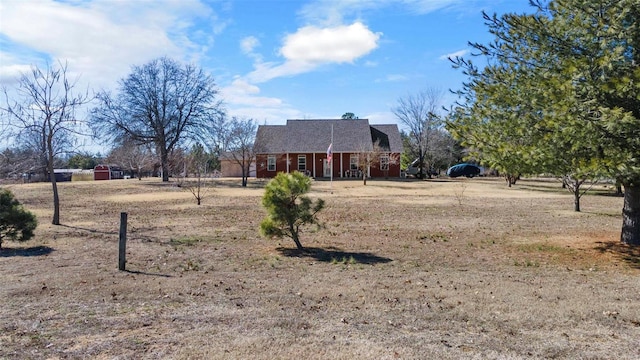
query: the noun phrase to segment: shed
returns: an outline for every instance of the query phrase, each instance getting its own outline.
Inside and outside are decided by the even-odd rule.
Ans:
[[[124,177],[124,173],[120,167],[112,165],[99,164],[95,166],[94,171],[94,180],[99,181],[97,180],[102,180],[123,179]]]

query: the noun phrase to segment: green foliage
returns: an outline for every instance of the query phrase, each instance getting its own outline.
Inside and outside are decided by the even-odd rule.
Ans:
[[[93,169],[99,164],[100,160],[99,156],[97,156],[87,153],[80,153],[82,154],[77,154],[70,157],[67,162],[67,167],[73,169]]]
[[[0,189],[0,249],[2,244],[2,240],[6,238],[16,241],[28,241],[33,235],[37,225],[37,220],[34,214],[24,209],[20,203],[8,189]]]
[[[325,202],[321,199],[317,199],[315,203],[309,198],[302,195],[309,191],[311,186],[311,179],[298,171],[289,174],[280,173],[267,184],[263,198],[262,203],[268,213],[267,217],[263,220],[260,226],[260,231],[263,236],[280,238],[285,237],[289,237],[295,242],[298,249],[303,248],[299,240],[299,236],[300,228],[305,225],[320,225],[316,214],[323,209]]]
[[[413,145],[412,138],[404,131],[402,129],[400,133],[403,145],[403,152],[400,159],[400,165],[402,169],[407,169],[414,159],[418,157],[417,151]]]
[[[531,4],[536,8],[535,14],[484,15],[484,19],[495,39],[491,44],[472,44],[478,54],[487,57],[487,65],[482,70],[463,58],[453,60],[454,66],[462,69],[469,78],[459,93],[463,99],[451,113],[448,123],[449,131],[481,159],[482,163],[508,173],[516,174],[549,173],[562,178],[574,194],[575,211],[579,211],[580,185],[587,179],[605,176],[614,179],[625,187],[621,241],[629,244],[640,245],[640,135],[640,15],[640,2],[636,0],[601,1],[581,0],[532,0]]]
[[[358,116],[351,112],[346,112],[348,113],[344,113],[341,118],[344,119],[358,119]]]
[[[199,177],[204,173],[207,167],[209,160],[209,155],[202,144],[196,142],[192,147],[187,157],[188,165],[188,172],[192,173]]]
[[[505,173],[526,174],[541,172],[578,179],[606,176],[631,179],[640,177],[640,159],[636,156],[640,150],[640,71],[633,64],[640,60],[638,16],[638,1],[626,0],[601,5],[582,0],[550,1],[548,8],[539,3],[536,15],[508,14],[500,17],[484,15],[490,30],[495,36],[494,42],[488,45],[476,44],[472,45],[489,59],[489,65],[479,70],[469,61],[458,59],[454,61],[455,66],[463,69],[470,79],[461,93],[467,101],[452,112],[447,127],[484,164]]]
[[[536,13],[532,15],[507,14],[500,17],[484,15],[490,31],[496,39],[488,45],[473,44],[480,54],[487,57],[488,65],[481,70],[470,61],[458,58],[453,65],[462,69],[469,79],[460,93],[465,100],[451,112],[447,127],[452,134],[470,149],[470,155],[479,158],[483,164],[505,173],[520,174],[550,173],[558,176],[579,179],[610,176],[632,183],[640,179],[640,94],[640,50],[639,3],[635,0],[624,0],[603,4],[585,0],[555,0],[546,5],[535,0]]]

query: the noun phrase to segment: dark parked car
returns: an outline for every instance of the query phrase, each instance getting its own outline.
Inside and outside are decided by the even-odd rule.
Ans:
[[[465,176],[469,178],[480,175],[482,171],[481,168],[475,165],[466,163],[461,163],[463,164],[458,164],[453,166],[448,169],[446,174],[450,177],[456,177]]]

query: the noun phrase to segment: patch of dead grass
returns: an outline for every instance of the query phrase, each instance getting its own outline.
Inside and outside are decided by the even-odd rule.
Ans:
[[[324,198],[327,206],[320,216],[327,228],[323,231],[302,233],[302,242],[310,251],[298,252],[290,240],[272,240],[259,237],[258,225],[265,213],[260,205],[263,182],[253,182],[244,190],[236,179],[220,179],[198,207],[190,193],[155,179],[60,184],[63,226],[50,226],[50,187],[45,184],[10,185],[12,192],[40,218],[35,240],[24,244],[4,243],[9,248],[0,255],[0,298],[4,299],[0,314],[0,359],[81,358],[269,359],[278,358],[386,359],[403,358],[636,358],[640,323],[640,253],[619,244],[621,198],[585,195],[582,214],[572,213],[572,194],[555,191],[553,183],[525,181],[509,190],[500,179],[425,181],[352,181],[315,181],[310,196]],[[128,272],[117,271],[119,213],[129,213]],[[465,187],[462,206],[455,197],[463,180]]]

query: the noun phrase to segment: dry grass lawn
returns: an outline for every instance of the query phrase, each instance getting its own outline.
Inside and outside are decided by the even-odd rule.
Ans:
[[[20,201],[40,219],[35,239],[26,243],[5,242],[0,257],[0,359],[543,359],[640,359],[640,250],[619,245],[622,200],[608,188],[583,197],[581,214],[573,212],[572,196],[554,182],[526,180],[509,189],[500,179],[476,179],[413,181],[354,181],[314,182],[311,196],[325,198],[327,207],[319,216],[327,225],[323,231],[302,233],[301,241],[310,251],[299,253],[291,240],[267,240],[258,235],[258,226],[265,213],[260,204],[264,183],[254,180],[246,190],[238,186],[239,180],[218,180],[198,207],[191,194],[173,184],[162,184],[158,179],[61,183],[61,226],[49,225],[52,213],[50,184],[8,185]],[[127,271],[117,271],[119,218],[121,212],[128,212]]]

